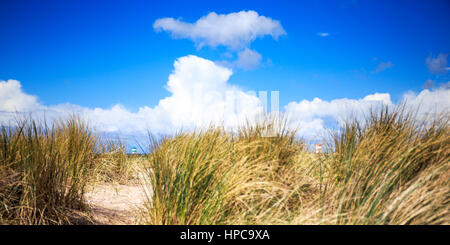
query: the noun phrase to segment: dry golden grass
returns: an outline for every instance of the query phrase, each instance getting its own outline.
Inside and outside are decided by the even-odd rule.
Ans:
[[[79,222],[74,219],[74,210],[78,210],[78,217],[91,218],[90,209],[84,199],[86,187],[96,184],[142,184],[142,191],[147,190],[143,208],[138,213],[138,224],[343,224],[450,224],[450,130],[448,113],[420,118],[401,107],[385,108],[371,111],[364,121],[350,120],[325,143],[327,152],[315,154],[308,151],[306,142],[298,138],[295,131],[286,129],[285,121],[268,118],[255,125],[248,124],[233,132],[229,132],[220,127],[177,135],[153,141],[151,153],[144,156],[130,156],[125,154],[125,146],[119,142],[102,141],[79,119],[62,120],[50,127],[31,121],[20,122],[18,127],[3,127],[0,133],[0,224],[71,224]]]
[[[55,122],[52,126],[48,126],[44,123],[39,124],[35,121],[26,119],[18,122],[16,127],[1,127],[0,136],[0,174],[1,178],[0,193],[0,223],[13,224],[67,224],[78,222],[79,214],[73,210],[87,210],[84,200],[84,193],[92,168],[98,157],[95,150],[96,144],[96,137],[85,123],[77,118],[71,118],[67,120]]]
[[[143,223],[150,224],[449,224],[449,203],[450,199],[449,184],[449,114],[444,114],[431,118],[421,119],[399,107],[392,109],[387,107],[371,111],[364,122],[353,120],[346,123],[339,132],[333,135],[331,142],[327,142],[329,152],[317,155],[307,152],[304,141],[296,139],[294,132],[285,129],[283,125],[274,125],[272,120],[263,121],[260,125],[242,127],[237,135],[215,129],[189,134],[181,134],[156,144],[148,159],[147,172],[151,181],[147,184],[154,191],[142,213]],[[272,128],[275,133],[267,137],[267,128]]]

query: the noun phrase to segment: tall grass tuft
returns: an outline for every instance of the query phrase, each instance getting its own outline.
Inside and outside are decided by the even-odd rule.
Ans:
[[[96,149],[97,139],[86,123],[75,116],[68,119],[56,121],[50,126],[44,122],[40,123],[35,120],[29,119],[18,120],[16,126],[1,126],[0,135],[0,223],[15,224],[70,224],[76,222],[73,210],[86,210],[83,197],[88,180],[98,156]]]
[[[2,126],[0,132],[0,224],[75,224],[74,210],[88,211],[82,196],[93,179],[126,184],[139,174],[138,164],[144,166],[143,175],[136,180],[143,181],[148,194],[141,212],[141,223],[171,225],[190,224],[450,224],[450,117],[448,113],[432,114],[422,118],[401,106],[374,109],[362,120],[350,119],[324,143],[328,146],[326,152],[319,154],[309,153],[307,145],[294,130],[287,128],[285,119],[270,117],[253,124],[248,123],[232,133],[220,127],[197,131],[154,140],[149,154],[135,158],[126,155],[124,144],[119,141],[101,141],[81,119],[75,117],[49,125],[31,120],[22,120],[14,127]]]
[[[255,125],[248,124],[238,130],[237,134],[231,134],[219,129],[212,129],[201,132],[180,134],[172,138],[167,138],[156,144],[147,162],[148,187],[152,190],[143,213],[144,223],[153,224],[450,224],[450,196],[449,173],[450,140],[449,114],[431,115],[426,118],[420,118],[403,107],[372,109],[363,121],[354,119],[346,122],[340,130],[332,135],[330,142],[326,142],[328,151],[322,154],[314,154],[307,151],[306,144],[296,136],[295,131],[287,129],[283,123],[270,118]]]
[[[227,163],[230,159],[230,153],[232,146],[228,140],[220,131],[213,130],[203,133],[181,134],[173,139],[164,139],[159,143],[155,141],[154,150],[150,156],[147,171],[152,189],[152,194],[146,204],[146,214],[144,222],[151,224],[216,224],[224,222],[224,215],[221,211],[224,206],[223,198],[226,189]]]
[[[329,155],[327,161],[330,168],[330,179],[331,185],[337,187],[332,195],[336,202],[331,202],[335,207],[329,206],[327,210],[336,210],[338,216],[337,223],[342,224],[369,224],[412,223],[416,222],[413,217],[392,218],[393,213],[400,211],[394,207],[404,206],[403,210],[407,210],[405,203],[420,206],[421,212],[421,221],[427,220],[429,224],[442,223],[443,217],[430,218],[438,214],[448,216],[449,212],[448,203],[450,199],[448,185],[440,176],[448,176],[448,169],[450,149],[450,137],[449,118],[448,114],[437,115],[422,119],[401,107],[391,108],[385,107],[378,110],[372,110],[364,122],[354,121],[347,122],[334,138],[335,151]],[[419,199],[410,199],[425,190],[431,190]],[[422,199],[421,205],[414,202]]]
[[[309,188],[302,179],[296,179],[295,174],[301,169],[296,164],[296,158],[305,148],[303,143],[295,138],[293,133],[278,127],[267,137],[267,129],[274,126],[270,120],[257,125],[248,125],[240,129],[237,135],[225,132],[220,129],[212,129],[201,132],[181,134],[173,138],[165,139],[155,145],[153,152],[149,156],[147,174],[150,180],[148,184],[152,190],[143,213],[144,219],[143,223],[154,224],[248,224],[258,222],[268,222],[277,216],[289,214],[297,204],[294,200],[301,198],[299,193],[306,193],[305,189]]]

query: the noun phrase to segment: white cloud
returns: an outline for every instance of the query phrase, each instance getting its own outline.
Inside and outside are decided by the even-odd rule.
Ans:
[[[292,102],[285,106],[285,112],[288,116],[290,125],[299,129],[299,134],[308,137],[314,137],[319,135],[323,135],[328,128],[326,124],[327,121],[332,124],[336,122],[339,124],[349,118],[355,118],[362,119],[364,115],[368,113],[371,108],[376,108],[383,105],[394,106],[395,104],[391,101],[390,94],[386,93],[377,93],[368,95],[361,99],[338,99],[329,101],[325,101],[315,97],[312,101],[305,100],[298,102]],[[404,94],[398,104],[406,103],[407,109],[415,111],[419,117],[432,113],[440,113],[444,111],[450,111],[450,89],[448,84],[434,90],[425,89],[418,93],[408,92]]]
[[[14,80],[0,83],[0,95],[19,89],[15,96],[5,100],[0,100],[0,108],[20,108],[27,111],[31,111],[36,117],[44,117],[44,111],[47,118],[54,118],[72,112],[76,112],[86,118],[100,131],[130,133],[145,133],[149,130],[155,133],[173,133],[178,130],[206,127],[212,124],[219,124],[230,128],[245,123],[246,119],[252,120],[262,109],[259,99],[254,95],[247,93],[227,82],[232,73],[230,69],[220,66],[211,61],[192,55],[178,58],[174,63],[174,69],[168,80],[166,87],[171,95],[159,101],[158,105],[153,108],[144,105],[135,114],[120,105],[116,105],[109,109],[97,108],[92,109],[70,104],[65,104],[50,106],[43,106],[37,103],[34,96],[27,95],[20,90],[20,83]],[[0,119],[4,122],[11,119],[13,115],[2,113]],[[25,98],[28,103],[24,104]]]
[[[374,73],[378,73],[394,66],[394,64],[390,61],[386,62],[382,62],[379,64],[374,72]]]
[[[255,96],[243,91],[237,87],[229,84],[228,80],[232,73],[230,69],[218,65],[211,61],[191,55],[177,59],[174,63],[174,69],[167,82],[166,88],[172,95],[161,100],[158,105],[153,108],[145,106],[140,108],[137,113],[131,113],[121,106],[117,105],[110,109],[84,109],[83,114],[102,130],[110,132],[119,131],[127,133],[150,131],[156,133],[173,133],[178,130],[207,127],[213,124],[223,125],[230,128],[245,122],[246,118],[251,119],[262,110],[259,99]]]
[[[207,126],[211,121],[215,123],[223,121],[225,125],[231,126],[244,121],[246,117],[250,117],[261,109],[258,98],[243,91],[235,86],[228,84],[228,80],[232,73],[230,69],[217,65],[211,61],[193,55],[180,58],[174,64],[175,70],[169,77],[167,88],[173,95],[160,101],[158,106],[154,110],[159,115],[168,114],[168,119],[175,127],[200,125]]]
[[[284,109],[289,118],[289,124],[293,126],[298,124],[299,134],[312,137],[319,133],[323,133],[326,128],[325,121],[336,122],[341,122],[350,117],[361,118],[370,108],[382,105],[388,105],[392,104],[389,93],[376,93],[371,95],[368,95],[362,99],[354,100],[356,99],[338,99],[330,101],[325,101],[319,98],[315,98],[311,101],[305,100],[298,102],[290,102]]]
[[[269,36],[276,40],[281,36],[286,34],[279,21],[271,18],[260,15],[256,11],[243,11],[226,14],[218,14],[212,12],[193,23],[184,22],[173,18],[161,18],[156,20],[153,25],[154,31],[165,31],[171,33],[174,38],[182,38],[191,39],[199,49],[205,46],[217,47],[215,46],[225,46],[230,50],[221,55],[228,60],[217,61],[217,63],[230,68],[242,68],[246,70],[257,68],[261,63],[262,56],[257,51],[249,49],[249,45],[257,38]],[[234,62],[230,60],[237,54],[237,58]]]
[[[324,32],[320,32],[316,34],[321,37],[325,37],[329,36],[329,33]]]
[[[206,45],[214,47],[221,45],[229,47],[235,50],[245,48],[254,40],[259,37],[269,35],[276,39],[280,36],[286,34],[279,21],[260,15],[254,11],[242,11],[228,14],[217,14],[213,11],[207,15],[202,17],[192,24],[171,18],[162,18],[155,21],[153,27],[156,31],[165,31],[169,32],[176,38],[187,38],[193,40],[199,48]]]
[[[444,54],[440,53],[436,58],[434,58],[431,56],[427,58],[425,62],[430,72],[434,74],[440,73],[442,74],[446,73],[446,71],[450,69],[450,67],[447,67],[447,58],[448,54]]]
[[[35,96],[29,95],[23,92],[21,83],[19,81],[11,79],[7,81],[0,81],[0,111],[9,112],[21,111],[25,111],[35,109],[40,106]]]
[[[417,107],[419,114],[438,113],[444,111],[450,111],[450,82],[436,89],[431,90],[427,89],[422,90],[421,92],[417,94],[413,92],[408,92],[403,95],[402,102],[405,102],[410,107],[414,109]]]
[[[41,118],[45,115],[49,119],[66,115],[72,112],[77,112],[91,122],[99,131],[108,132],[118,132],[128,134],[146,134],[148,130],[153,133],[171,134],[181,129],[189,129],[208,126],[212,124],[220,124],[230,128],[240,125],[248,119],[254,119],[257,114],[262,111],[262,105],[257,97],[233,85],[228,82],[232,71],[209,60],[191,55],[176,59],[174,63],[174,69],[168,79],[166,86],[171,95],[159,101],[158,105],[152,108],[147,106],[140,107],[138,112],[131,112],[119,104],[108,109],[100,108],[88,108],[70,104],[65,104],[45,106],[38,103],[37,98],[22,91],[20,83],[16,80],[0,81],[0,121],[5,122],[11,119],[14,111],[31,112],[36,116]],[[345,119],[352,117],[360,118],[372,107],[383,105],[395,105],[391,100],[390,93],[374,93],[359,99],[351,99],[345,98],[328,101],[317,98],[290,103],[284,107],[284,113],[289,117],[289,126],[299,129],[299,134],[308,137],[314,137]],[[419,114],[432,113],[450,109],[450,82],[434,90],[425,89],[418,93],[410,92],[404,94],[401,102],[406,101],[408,107],[415,108],[420,106]]]

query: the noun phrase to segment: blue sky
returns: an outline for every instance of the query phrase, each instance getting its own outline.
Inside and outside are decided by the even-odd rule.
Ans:
[[[118,103],[130,112],[135,113],[143,106],[154,107],[171,93],[166,89],[169,75],[174,71],[174,61],[182,56],[193,55],[216,62],[226,59],[231,62],[237,59],[238,51],[223,45],[198,47],[191,38],[173,38],[169,31],[156,31],[153,25],[157,19],[169,17],[191,24],[211,12],[226,14],[252,10],[263,16],[279,22],[286,34],[278,36],[277,41],[269,35],[264,35],[248,43],[245,47],[260,54],[261,58],[256,66],[248,70],[238,66],[228,67],[234,72],[227,82],[240,87],[243,91],[280,90],[280,108],[291,102],[310,101],[317,97],[326,102],[344,98],[359,99],[374,93],[388,93],[393,102],[400,101],[409,90],[419,94],[428,80],[427,89],[437,88],[448,83],[447,56],[450,52],[450,1],[353,1],[349,0],[335,1],[312,0],[308,1],[102,1],[0,1],[0,57],[0,80],[12,79],[20,81],[22,92],[36,97],[40,105],[55,105],[67,103],[88,108],[110,108]],[[426,62],[427,58],[434,60],[445,67],[439,71],[432,71]]]

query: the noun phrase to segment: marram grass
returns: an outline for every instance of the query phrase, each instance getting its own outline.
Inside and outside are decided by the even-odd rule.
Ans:
[[[74,117],[66,120],[56,121],[51,126],[28,119],[19,120],[16,126],[8,127],[2,125],[0,132],[0,223],[13,224],[69,224],[74,222],[73,210],[87,210],[83,196],[91,171],[98,156],[95,150],[96,142],[96,136],[84,122],[78,118]]]
[[[308,151],[307,143],[298,137],[295,130],[287,129],[285,120],[265,119],[254,125],[248,123],[231,133],[219,127],[183,133],[153,141],[148,155],[136,156],[126,155],[124,144],[119,141],[101,140],[86,123],[75,117],[55,122],[51,126],[31,120],[20,121],[17,127],[0,127],[0,224],[78,224],[80,215],[90,217],[90,208],[83,198],[86,188],[99,182],[127,184],[140,181],[147,193],[147,198],[139,212],[139,224],[162,224],[166,225],[193,224],[376,224],[384,225],[450,224],[450,115],[446,113],[421,118],[401,107],[373,109],[363,120],[348,120],[324,142],[327,152],[317,154]]]
[[[386,107],[369,112],[364,121],[348,120],[327,144],[328,152],[320,154],[313,154],[307,151],[306,144],[295,137],[295,132],[287,130],[283,125],[275,127],[270,119],[255,126],[246,125],[240,129],[237,135],[217,129],[178,135],[156,144],[146,163],[147,171],[150,180],[146,185],[152,189],[141,215],[143,224],[450,224],[450,190],[449,179],[450,131],[448,114],[435,115],[427,118],[420,118],[401,107],[391,108]],[[277,129],[267,136],[267,127]]]

